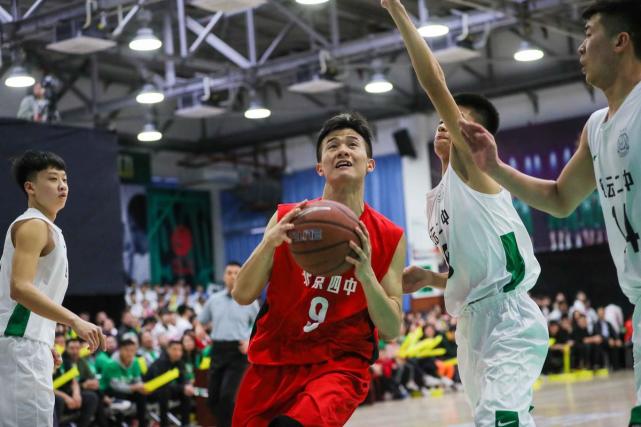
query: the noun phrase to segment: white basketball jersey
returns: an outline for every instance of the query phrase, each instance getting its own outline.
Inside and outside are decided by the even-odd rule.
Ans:
[[[611,254],[615,264],[620,285],[625,295],[634,303],[641,297],[641,193],[638,188],[641,184],[641,83],[638,83],[614,115],[607,121],[608,108],[594,112],[587,123],[588,142],[593,162],[599,197],[603,211]]]
[[[54,343],[55,331],[55,322],[34,313],[10,298],[10,286],[12,263],[15,250],[11,237],[11,230],[17,222],[35,218],[45,221],[48,225],[53,237],[55,245],[54,249],[47,255],[39,258],[36,273],[33,284],[42,292],[56,303],[61,304],[68,286],[68,266],[66,245],[61,230],[43,214],[38,209],[30,208],[11,224],[6,234],[3,253],[0,262],[0,335],[24,337],[43,342],[52,347]]]
[[[442,251],[449,266],[449,276],[445,292],[445,303],[447,311],[454,316],[458,315],[464,306],[489,296],[519,288],[531,289],[535,285],[540,272],[540,266],[534,255],[532,243],[526,229],[512,204],[511,194],[503,189],[497,194],[484,194],[471,189],[457,176],[452,167],[448,167],[439,184],[427,194],[427,213],[430,238]]]

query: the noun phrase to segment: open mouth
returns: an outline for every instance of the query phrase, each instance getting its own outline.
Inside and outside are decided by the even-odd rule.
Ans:
[[[352,166],[352,164],[350,161],[344,160],[340,160],[342,161],[337,162],[335,166],[338,169],[348,168]]]

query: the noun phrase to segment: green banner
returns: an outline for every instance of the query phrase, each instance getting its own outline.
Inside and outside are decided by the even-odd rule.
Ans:
[[[213,277],[212,235],[211,228],[210,197],[209,192],[159,189],[149,189],[147,194],[148,198],[148,230],[151,265],[151,279],[153,284],[174,283],[180,279],[184,279],[187,283],[207,285]]]

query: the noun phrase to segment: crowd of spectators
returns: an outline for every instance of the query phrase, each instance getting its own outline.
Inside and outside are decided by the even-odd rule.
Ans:
[[[153,286],[146,284],[129,286],[126,293],[126,308],[117,322],[104,312],[98,312],[93,320],[85,312],[81,316],[101,326],[106,338],[106,350],[84,356],[81,343],[68,328],[58,324],[55,343],[63,353],[63,363],[53,377],[58,379],[75,367],[78,371],[75,377],[56,389],[56,414],[60,421],[71,418],[78,427],[94,425],[108,426],[114,412],[124,411],[135,403],[132,425],[146,426],[148,404],[153,403],[159,408],[159,425],[168,425],[169,401],[175,401],[172,411],[185,426],[193,422],[194,396],[207,393],[194,385],[196,369],[205,368],[212,342],[198,318],[210,295],[223,289],[213,285],[192,289],[182,281],[173,285]],[[422,396],[431,390],[458,391],[461,387],[456,358],[455,328],[457,322],[437,304],[427,312],[405,314],[401,336],[393,341],[379,343],[379,357],[371,367],[373,380],[368,402]],[[570,369],[625,368],[631,340],[631,321],[625,322],[621,308],[613,304],[594,308],[584,293],[580,291],[571,305],[562,292],[552,299],[547,296],[534,297],[549,323],[550,349],[543,374],[560,373],[564,368],[564,355],[569,352]],[[150,392],[142,384],[174,368],[180,373],[169,385]]]

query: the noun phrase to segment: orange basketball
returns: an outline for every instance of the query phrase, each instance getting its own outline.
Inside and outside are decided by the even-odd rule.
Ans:
[[[340,275],[354,266],[345,260],[346,255],[357,256],[349,246],[349,242],[353,241],[360,245],[361,241],[355,230],[359,223],[358,217],[346,206],[338,202],[327,200],[320,200],[309,203],[292,222],[295,227],[287,233],[293,242],[289,245],[291,254],[299,266],[304,270],[314,275],[321,276],[329,276]]]

